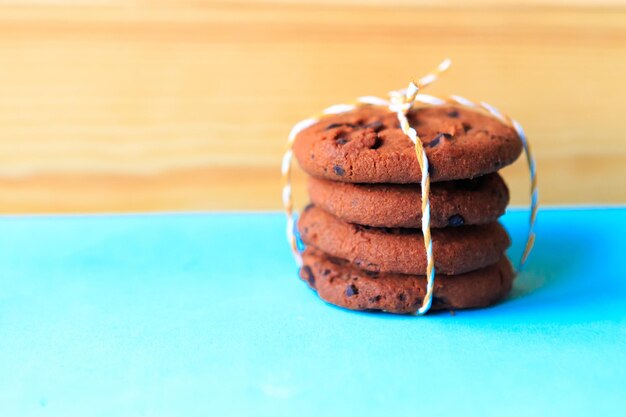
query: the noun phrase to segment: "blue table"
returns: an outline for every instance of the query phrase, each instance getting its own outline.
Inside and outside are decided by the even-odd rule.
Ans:
[[[280,214],[244,214],[14,217],[0,217],[0,416],[217,416],[450,416],[624,416],[626,405],[626,208],[614,209],[543,210],[539,215],[537,246],[509,301],[490,309],[418,317],[350,312],[323,304],[298,278],[283,234],[284,222]],[[510,253],[519,255],[526,225],[527,213],[512,211],[502,219],[516,241]]]

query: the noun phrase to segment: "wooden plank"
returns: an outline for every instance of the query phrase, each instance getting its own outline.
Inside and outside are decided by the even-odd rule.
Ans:
[[[382,94],[427,71],[446,55],[455,61],[451,72],[428,90],[435,94],[455,93],[485,100],[514,115],[525,126],[538,158],[543,203],[626,203],[626,143],[621,134],[623,104],[626,93],[626,9],[540,7],[481,9],[415,7],[325,6],[258,2],[228,3],[161,3],[160,7],[134,6],[0,7],[0,78],[3,88],[0,98],[0,212],[42,212],[237,209],[276,209],[280,207],[278,170],[286,136],[292,124],[326,106],[364,94]],[[516,204],[525,201],[524,162],[507,171]]]

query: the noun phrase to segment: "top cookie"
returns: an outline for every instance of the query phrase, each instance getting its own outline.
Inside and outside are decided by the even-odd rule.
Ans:
[[[381,106],[364,105],[350,112],[326,116],[317,123],[305,129],[297,135],[293,149],[300,166],[310,175],[338,181],[361,183],[413,183],[421,181],[421,172],[412,142],[400,129],[396,114]],[[485,113],[460,106],[447,105],[415,108],[407,115],[410,125],[415,129],[423,144],[429,161],[431,182],[472,178],[496,171],[515,161],[522,151],[522,143],[514,129]]]

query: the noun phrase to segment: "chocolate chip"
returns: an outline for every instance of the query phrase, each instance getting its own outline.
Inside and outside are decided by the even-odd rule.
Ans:
[[[372,129],[376,132],[378,132],[381,130],[385,127],[382,122],[378,121],[376,121],[371,123],[370,123],[363,126],[363,128],[367,129],[368,128]]]
[[[334,141],[339,145],[343,145],[349,142],[351,140],[344,136],[340,136]]]
[[[452,140],[454,138],[452,134],[446,133],[439,133],[439,134],[429,142],[423,146],[427,147],[426,148],[430,147],[434,147],[438,145],[442,139]]]
[[[325,129],[326,130],[328,130],[340,127],[345,126],[352,128],[353,128],[357,127],[353,124],[347,123],[331,123],[333,124],[329,124]]]
[[[302,273],[304,274],[304,278],[308,281],[310,285],[314,287],[315,285],[315,277],[313,273],[311,268],[307,265],[302,266]]]
[[[458,118],[460,114],[459,113],[457,110],[451,110],[447,115],[452,118]]]
[[[440,139],[441,135],[438,135],[432,140],[424,145],[425,148],[431,148],[436,146],[440,143]]]
[[[433,147],[439,144],[440,140],[443,139],[451,140],[454,138],[452,134],[448,133],[439,133],[439,134],[425,146],[429,147]]]
[[[322,271],[322,275],[325,276],[329,274],[330,274],[331,270],[329,269],[325,269]]]
[[[363,269],[363,273],[368,276],[371,277],[378,277],[379,273],[378,271],[364,270]]]
[[[375,302],[379,302],[381,300],[382,296],[381,295],[377,295],[373,297],[371,297],[370,296],[369,301],[375,303]]]
[[[463,217],[457,214],[456,214],[448,218],[448,226],[453,227],[463,226],[465,221]]]
[[[328,259],[329,262],[335,265],[341,266],[346,264],[346,261],[339,258],[329,256]]]
[[[358,288],[354,285],[352,284],[347,287],[346,288],[345,292],[346,296],[350,297],[359,293]]]
[[[338,165],[334,165],[333,168],[334,173],[339,176],[343,176],[345,174],[345,170],[340,166]]]
[[[397,299],[402,302],[404,302],[406,298],[406,297],[405,293],[401,293],[397,295]]]
[[[463,126],[464,133],[466,133],[472,128],[470,124],[468,123],[462,123],[462,128]]]
[[[373,145],[369,147],[371,148],[369,149],[373,149],[373,150],[377,149],[382,145],[383,141],[380,137],[377,137]]]

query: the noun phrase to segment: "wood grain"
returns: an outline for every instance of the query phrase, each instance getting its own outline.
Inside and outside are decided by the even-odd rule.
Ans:
[[[361,94],[382,95],[433,68],[444,56],[453,58],[452,70],[428,90],[439,95],[454,93],[487,101],[515,116],[525,126],[538,160],[543,204],[626,203],[626,140],[622,126],[626,91],[626,9],[622,2],[577,3],[577,7],[560,6],[557,1],[522,7],[511,1],[504,7],[461,7],[448,2],[446,7],[431,7],[428,3],[403,1],[398,7],[382,7],[380,2],[368,1],[335,4],[306,2],[158,2],[154,5],[122,1],[62,5],[0,6],[0,211],[5,213],[62,212],[279,209],[280,205],[278,169],[290,125],[330,104],[348,101]],[[527,181],[523,161],[505,171],[516,203],[526,202]],[[306,200],[299,185],[298,202]]]

